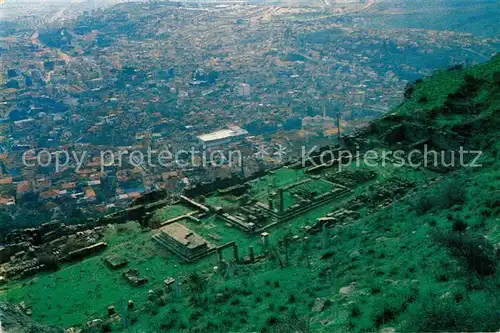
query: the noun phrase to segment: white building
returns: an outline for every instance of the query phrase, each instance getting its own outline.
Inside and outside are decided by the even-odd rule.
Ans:
[[[225,144],[243,139],[248,133],[247,131],[237,126],[228,126],[228,128],[210,133],[197,136],[198,139],[204,148],[208,148]]]
[[[249,84],[245,83],[241,83],[237,86],[236,90],[238,94],[238,95],[247,97],[250,96],[251,91],[250,86]]]

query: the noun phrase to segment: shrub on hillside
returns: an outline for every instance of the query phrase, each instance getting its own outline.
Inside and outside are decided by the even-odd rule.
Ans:
[[[431,196],[425,194],[418,197],[413,205],[415,210],[418,215],[423,215],[435,207],[436,203],[435,198]]]
[[[404,92],[404,96],[405,100],[409,100],[412,96],[415,90],[415,84],[413,83],[408,83],[405,87]]]
[[[500,72],[495,72],[493,75],[493,81],[496,85],[500,87]]]
[[[456,179],[451,179],[444,183],[441,188],[440,205],[443,208],[449,208],[457,204],[463,204],[466,199],[466,190],[468,186],[466,182],[463,178],[454,178]]]
[[[273,331],[277,333],[283,333],[294,332],[307,333],[311,332],[309,320],[310,319],[305,316],[298,315],[297,309],[293,308],[285,314],[284,318],[277,323],[274,328]]]
[[[454,206],[455,205],[461,205],[466,201],[468,184],[466,182],[464,178],[453,178],[443,183],[433,192],[427,191],[418,197],[413,205],[418,215],[422,215],[430,211],[435,208],[440,209],[446,209]]]
[[[428,99],[426,96],[421,96],[423,97],[420,97],[418,101],[419,103],[424,104],[428,103],[429,100]]]
[[[479,236],[472,236],[467,234],[448,233],[444,234],[440,234],[436,236],[436,240],[447,247],[454,255],[465,260],[470,270],[482,276],[486,276],[495,274],[496,270],[495,254],[494,247],[485,239]]]
[[[467,301],[460,299],[464,296],[456,295],[453,297],[444,297],[441,295],[431,294],[427,294],[417,302],[411,305],[408,310],[409,320],[403,322],[403,326],[399,330],[404,331],[427,332],[440,332],[444,331],[453,332],[481,331],[494,332],[499,329],[497,307],[491,302],[499,304],[498,302],[486,297],[482,293],[472,297],[468,297]]]
[[[453,222],[452,229],[453,231],[458,232],[462,232],[466,231],[467,227],[467,224],[464,222],[460,220],[454,220]]]

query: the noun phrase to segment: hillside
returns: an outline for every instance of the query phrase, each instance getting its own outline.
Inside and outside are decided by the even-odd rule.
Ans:
[[[40,333],[62,333],[64,330],[60,328],[48,327],[31,322],[31,320],[20,308],[15,306],[11,304],[0,302],[0,321],[1,325],[0,332],[2,328],[4,330],[1,332],[10,333],[29,333],[33,332]]]
[[[386,0],[377,2],[374,13],[370,15],[367,15],[370,19],[368,24],[372,26],[384,26],[431,29],[434,30],[451,30],[466,33],[470,33],[482,36],[489,36],[493,37],[497,35],[496,27],[497,25],[495,17],[498,16],[500,8],[493,2],[481,0],[457,0],[452,2],[444,1],[423,0],[416,2],[404,0]]]
[[[151,244],[149,232],[125,225],[120,228],[109,227],[104,235],[109,243],[106,253],[52,273],[42,274],[28,283],[7,285],[2,296],[15,303],[23,301],[32,309],[35,321],[67,327],[79,326],[87,332],[107,331],[148,332],[220,332],[237,331],[292,332],[455,331],[498,331],[500,327],[500,274],[498,270],[500,255],[500,139],[500,55],[487,62],[467,69],[456,68],[436,73],[407,87],[403,104],[365,129],[346,138],[343,145],[363,152],[370,149],[379,153],[401,150],[406,158],[412,150],[432,149],[447,153],[434,164],[426,166],[396,165],[394,156],[387,165],[350,164],[338,172],[336,167],[326,167],[319,172],[333,183],[346,179],[358,179],[360,184],[344,197],[289,221],[287,225],[272,229],[270,246],[256,247],[260,240],[230,228],[222,229],[215,217],[189,227],[207,237],[216,233],[222,243],[234,239],[246,252],[246,246],[255,245],[258,259],[233,262],[228,254],[220,263],[214,256],[178,268],[178,261]],[[106,268],[101,259],[111,253],[128,258],[130,266],[146,274],[151,280],[143,287],[128,287],[119,274]],[[286,185],[299,179],[306,171],[284,168],[253,182],[256,197],[271,181]],[[127,321],[107,317],[106,308],[112,304],[121,309],[123,297],[133,298],[136,307],[127,309]],[[216,193],[203,198],[206,205],[235,205],[249,199],[229,197]],[[164,220],[175,218],[189,211],[179,205],[163,208],[156,213],[158,218]],[[179,295],[164,287],[163,282],[167,273],[182,279]],[[98,317],[103,318],[103,325],[89,328],[84,323]],[[462,150],[483,152],[466,155],[462,161],[458,154]],[[330,218],[323,228],[320,222],[323,216]]]
[[[289,254],[289,267],[278,269],[279,253],[274,259],[276,269],[261,273],[249,268],[244,278],[231,280],[222,286],[206,288],[206,293],[190,297],[189,312],[179,305],[172,306],[184,315],[166,315],[160,321],[161,325],[174,329],[195,326],[200,331],[242,330],[255,329],[265,332],[378,331],[497,331],[500,327],[500,275],[498,268],[500,253],[500,167],[498,158],[500,145],[500,55],[488,62],[468,69],[456,68],[441,72],[407,87],[406,100],[402,105],[354,137],[353,141],[369,148],[382,150],[404,146],[418,147],[419,141],[448,151],[459,150],[459,146],[484,152],[479,159],[480,167],[444,167],[440,164],[429,173],[423,168],[401,168],[397,173],[397,181],[412,181],[419,185],[400,197],[391,177],[366,189],[350,202],[338,204],[345,207],[358,199],[360,219],[348,220],[329,229],[327,245],[323,246],[324,233],[308,234],[306,242]],[[395,200],[385,207],[371,205],[382,192],[379,187],[385,188]],[[376,173],[393,172],[379,166]]]

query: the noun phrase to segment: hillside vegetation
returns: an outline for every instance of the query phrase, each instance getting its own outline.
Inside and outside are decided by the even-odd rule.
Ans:
[[[406,122],[455,135],[467,146],[482,150],[481,168],[456,168],[440,175],[430,175],[422,170],[401,169],[398,174],[400,179],[414,180],[418,185],[411,194],[401,198],[388,207],[372,210],[365,207],[359,207],[360,218],[334,226],[325,233],[307,234],[300,244],[284,249],[285,237],[270,254],[267,261],[236,269],[224,279],[207,272],[194,273],[190,276],[185,298],[163,305],[150,304],[151,319],[134,318],[138,326],[157,331],[223,332],[228,331],[290,332],[377,331],[493,331],[500,329],[500,275],[498,271],[500,236],[500,167],[499,163],[500,75],[500,56],[487,63],[467,69],[454,68],[408,86],[405,102],[391,114],[377,121],[360,136],[386,147],[395,144],[382,135],[387,129]],[[368,207],[371,193],[362,193]]]
[[[50,327],[40,325],[32,322],[30,318],[18,307],[8,303],[0,302],[0,332],[4,332],[1,330],[3,329],[5,333],[29,333],[33,332],[40,333],[63,333],[64,331],[62,328]]]
[[[354,210],[358,217],[341,220],[315,232],[315,219],[304,217],[301,226],[279,225],[280,231],[270,230],[272,241],[260,260],[246,265],[223,262],[216,269],[207,262],[190,271],[184,267],[181,295],[167,294],[165,290],[151,291],[140,310],[128,312],[126,320],[84,329],[88,332],[218,332],[243,331],[276,332],[469,331],[499,331],[500,323],[500,274],[498,266],[500,255],[500,165],[499,161],[500,105],[500,55],[488,62],[468,69],[456,68],[441,72],[407,86],[403,104],[358,134],[358,138],[377,150],[401,146],[399,126],[431,133],[441,133],[467,148],[482,151],[478,167],[453,167],[438,171],[421,168],[379,166],[369,170],[367,165],[347,170],[369,180],[371,174],[377,174],[377,178],[366,186],[355,190],[353,195],[328,207],[332,212],[344,207]],[[40,288],[41,282],[32,281],[16,291],[6,292],[7,297],[14,302],[31,297],[34,288]],[[33,312],[34,318],[50,324],[64,323],[64,318],[49,318]],[[84,275],[99,264],[89,259],[86,268],[76,266]],[[139,252],[143,245],[138,241],[150,236],[131,236]],[[64,270],[57,273],[55,283],[63,280]],[[106,290],[105,294],[119,294],[119,290]],[[99,312],[111,304],[100,304]],[[78,311],[76,305],[66,311]],[[165,264],[158,258],[158,267]],[[390,204],[380,204],[381,198]],[[81,306],[87,300],[77,300]]]
[[[329,229],[326,246],[322,245],[323,234],[307,234],[308,240],[288,253],[289,264],[280,269],[280,260],[284,258],[283,246],[279,247],[274,260],[238,271],[235,277],[224,281],[205,283],[202,274],[193,276],[192,291],[184,301],[166,305],[149,325],[158,331],[166,329],[177,331],[188,329],[199,332],[233,331],[292,332],[375,331],[394,328],[398,331],[497,331],[500,327],[500,274],[498,270],[500,238],[500,167],[499,163],[500,105],[500,56],[488,62],[468,69],[454,68],[408,86],[406,101],[390,115],[374,123],[375,131],[362,134],[386,146],[394,144],[378,134],[401,122],[410,122],[460,137],[467,146],[484,152],[480,159],[482,166],[477,168],[459,168],[433,178],[431,183],[418,188],[410,195],[372,214],[360,208],[361,218]],[[415,177],[411,169],[407,175],[400,173],[400,177]],[[424,178],[429,176],[422,171],[417,177]]]

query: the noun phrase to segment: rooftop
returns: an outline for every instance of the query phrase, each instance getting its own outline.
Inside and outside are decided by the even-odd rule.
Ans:
[[[248,134],[248,132],[242,128],[235,126],[230,127],[230,128],[217,131],[211,133],[205,134],[198,136],[198,137],[201,141],[208,142],[213,141],[239,136],[243,136]]]
[[[195,248],[199,246],[208,245],[208,241],[183,225],[179,223],[173,223],[160,228],[160,230],[165,233],[176,241],[184,246],[191,248]]]

